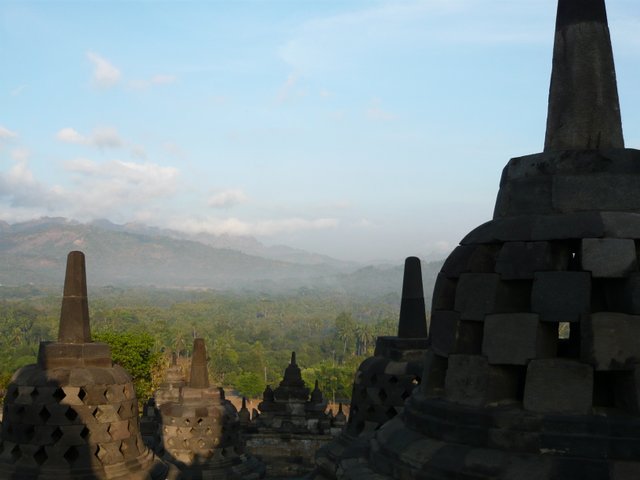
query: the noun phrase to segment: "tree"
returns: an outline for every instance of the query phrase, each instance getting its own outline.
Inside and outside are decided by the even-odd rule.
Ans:
[[[150,397],[157,386],[154,381],[154,373],[161,368],[161,355],[154,351],[155,338],[145,332],[125,332],[121,333],[111,332],[93,333],[93,340],[109,344],[111,348],[113,361],[123,367],[132,377],[137,396],[139,401],[145,401]]]
[[[241,372],[236,378],[233,385],[240,395],[249,398],[259,398],[266,386],[263,378],[254,372]]]

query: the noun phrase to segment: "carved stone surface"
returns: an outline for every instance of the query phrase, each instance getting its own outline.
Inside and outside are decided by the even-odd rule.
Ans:
[[[264,465],[253,457],[244,453],[244,445],[240,437],[240,425],[237,410],[224,396],[224,392],[221,388],[209,386],[206,351],[203,339],[195,339],[191,367],[189,384],[179,388],[179,397],[177,401],[169,401],[160,405],[161,423],[160,429],[162,441],[164,459],[178,466],[184,478],[258,479],[264,477],[265,473]]]
[[[125,370],[112,363],[109,346],[91,342],[88,309],[84,255],[80,252],[71,252],[68,258],[58,342],[41,344],[37,364],[25,366],[15,373],[8,388],[4,406],[0,452],[0,478],[41,479],[156,479],[175,478],[175,472],[153,454],[142,441],[138,417],[138,404],[131,378]]]
[[[640,192],[640,151],[624,149],[613,63],[604,0],[559,0],[545,152],[510,160],[503,171],[493,219],[469,233],[445,263],[438,278],[432,308],[431,345],[427,353],[422,383],[405,402],[404,412],[376,430],[364,452],[348,468],[343,461],[339,479],[456,479],[617,480],[637,477],[640,471],[639,365],[637,301]],[[470,334],[464,321],[484,325],[481,334]]]

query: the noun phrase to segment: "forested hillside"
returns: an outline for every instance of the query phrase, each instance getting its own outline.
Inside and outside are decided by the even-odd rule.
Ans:
[[[317,377],[328,398],[345,399],[349,397],[353,373],[360,361],[372,353],[376,335],[395,334],[399,310],[401,282],[396,291],[376,298],[321,292],[304,287],[291,294],[283,295],[222,292],[207,290],[174,290],[147,288],[90,288],[89,293],[93,335],[97,338],[112,344],[115,359],[135,374],[140,397],[148,396],[160,378],[171,351],[176,350],[183,360],[190,355],[192,340],[195,336],[204,337],[207,341],[211,374],[215,381],[248,396],[257,396],[267,384],[277,384],[292,352],[296,351],[299,364],[307,381],[312,383]],[[35,361],[39,340],[56,339],[61,293],[60,289],[31,287],[0,287],[0,370],[5,384],[14,369]]]

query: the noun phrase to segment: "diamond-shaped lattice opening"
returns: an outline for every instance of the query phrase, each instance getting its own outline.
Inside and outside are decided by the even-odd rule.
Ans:
[[[104,416],[104,412],[98,407],[93,410],[92,415],[99,421]]]
[[[204,419],[202,418],[198,418],[197,423],[199,425],[201,425],[204,421]]]
[[[73,408],[69,407],[68,407],[65,412],[65,417],[71,421],[74,421],[78,416],[78,414]]]
[[[421,377],[417,376],[413,378],[411,382],[413,385],[417,385],[420,384],[421,380]]]
[[[394,407],[390,407],[385,413],[389,420],[390,419],[391,419],[397,415],[397,412],[395,408]]]
[[[125,453],[129,448],[128,444],[125,442],[121,442],[119,449],[120,452],[124,455]]]
[[[393,385],[394,385],[398,383],[398,378],[395,376],[391,376],[387,382]]]
[[[86,426],[84,426],[80,433],[80,437],[85,440],[89,437],[90,432],[88,428]]]
[[[44,447],[40,447],[34,454],[33,457],[36,462],[38,465],[42,465],[48,458],[48,456]]]
[[[44,405],[38,414],[41,419],[44,422],[42,423],[46,423],[51,416],[51,414],[45,406]]]
[[[78,394],[78,398],[82,401],[84,402],[85,397],[86,399],[87,393],[85,389],[81,387],[79,390]]]
[[[66,451],[63,455],[63,456],[67,462],[71,465],[77,460],[79,456],[79,452],[77,448],[74,446],[70,446]]]
[[[63,436],[63,431],[58,427],[56,427],[51,434],[51,437],[54,442],[58,442]]]
[[[190,423],[191,423],[189,418],[185,418],[184,420],[184,424],[186,425],[190,425]]]
[[[27,440],[27,441],[31,441],[33,438],[35,434],[35,427],[32,425],[28,425],[25,429],[25,436]]]
[[[107,400],[110,403],[113,399],[115,395],[114,394],[111,390],[112,389],[107,388],[103,393],[104,396]]]
[[[16,444],[11,451],[10,454],[12,463],[16,462],[21,458],[22,454],[20,447]]]
[[[121,405],[117,411],[117,415],[118,414],[120,418],[125,419],[123,418],[128,418],[128,414],[130,413],[130,408],[128,409],[124,406],[126,405]]]
[[[401,397],[404,401],[405,400],[412,394],[408,391],[406,390],[402,393]]]
[[[54,392],[53,394],[53,398],[59,403],[66,397],[66,394],[62,388],[58,387]]]
[[[378,395],[378,396],[382,402],[386,401],[388,397],[388,396],[385,390],[384,389],[380,389]]]
[[[33,388],[33,389],[30,394],[32,401],[35,401],[39,394],[37,388]]]
[[[212,429],[209,427],[206,428],[206,433],[207,435],[211,435],[212,433]]]

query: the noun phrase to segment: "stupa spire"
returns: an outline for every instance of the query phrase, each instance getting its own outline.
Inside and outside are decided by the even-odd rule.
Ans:
[[[559,0],[558,4],[545,144],[544,151],[624,148],[620,111],[612,49],[604,0]]]
[[[398,330],[398,337],[407,338],[422,338],[427,337],[426,317],[420,259],[416,257],[407,257],[405,261],[402,294]]]
[[[63,343],[87,343],[91,342],[86,276],[85,259],[84,254],[79,251],[73,251],[68,254],[59,328],[58,342]]]
[[[196,338],[194,341],[189,386],[192,388],[208,388],[209,384],[208,369],[207,365],[206,350],[204,339],[200,338]]]

